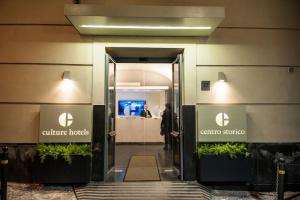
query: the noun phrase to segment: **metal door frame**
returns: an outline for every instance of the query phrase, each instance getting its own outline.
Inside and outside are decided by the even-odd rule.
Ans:
[[[180,144],[180,180],[182,181],[184,180],[183,163],[183,129],[182,110],[182,100],[183,73],[183,53],[179,53],[181,54],[178,54],[175,60],[173,61],[172,66],[172,102],[172,114],[173,116],[174,102],[174,65],[177,64],[178,64],[179,68],[179,72],[178,70],[179,76],[179,81],[178,79],[179,85],[178,84],[179,92],[179,125],[178,125]],[[173,124],[173,119],[172,122]]]
[[[109,66],[110,62],[114,63],[114,102],[116,105],[116,63],[115,61],[109,54],[105,53],[105,97],[105,130],[104,155],[104,180],[106,179],[106,175],[107,175],[110,169],[108,169],[108,143],[107,138],[111,136],[115,136],[115,131],[109,132],[108,122],[109,118],[108,114],[109,104],[109,89],[110,85],[109,80],[109,71],[110,67]],[[116,120],[116,115],[114,118],[114,126],[115,128]],[[115,158],[115,154],[114,152],[114,156]]]
[[[177,61],[179,65],[179,97],[180,105],[179,103],[180,123],[179,128],[180,136],[179,134],[180,140],[180,180],[182,181],[184,180],[183,163],[183,128],[182,112],[183,92],[183,75],[184,61],[183,52],[179,54],[178,54],[176,59],[171,63],[173,69],[173,66]],[[108,131],[107,123],[108,115],[108,95],[107,95],[109,84],[108,79],[109,81],[109,61],[113,62],[115,66],[115,73],[114,75],[116,79],[116,62],[109,54],[105,52],[105,93],[104,91],[105,97],[105,138],[107,137]],[[105,140],[104,149],[104,181],[108,172],[109,172],[108,167],[108,145],[107,140]],[[115,94],[116,92],[116,81],[114,84],[115,90]],[[172,99],[173,97],[173,90],[172,92]],[[174,82],[173,84],[172,82],[172,88],[173,86]],[[150,47],[146,47],[144,48],[148,48]],[[182,48],[183,50],[186,48]],[[119,47],[114,47],[117,48]],[[172,77],[173,79],[173,74]]]

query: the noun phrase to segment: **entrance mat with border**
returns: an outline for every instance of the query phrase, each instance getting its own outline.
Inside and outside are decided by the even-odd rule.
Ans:
[[[161,181],[160,176],[156,158],[154,155],[135,155],[131,157],[126,173],[124,180],[125,182],[132,181]]]

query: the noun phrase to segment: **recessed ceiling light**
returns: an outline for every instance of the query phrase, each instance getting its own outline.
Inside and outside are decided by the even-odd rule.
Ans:
[[[115,29],[148,29],[165,30],[208,30],[212,28],[210,27],[202,26],[198,27],[192,26],[187,27],[189,26],[125,26],[107,25],[80,25],[80,27],[85,28],[92,28]]]

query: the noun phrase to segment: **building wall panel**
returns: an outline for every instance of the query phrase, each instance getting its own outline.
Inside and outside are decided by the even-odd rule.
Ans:
[[[64,17],[64,4],[68,4],[74,2],[71,0],[25,0],[27,1],[21,0],[0,0],[0,24],[69,24],[68,20]]]
[[[248,142],[261,143],[299,143],[300,141],[300,105],[247,105],[248,123]]]
[[[92,66],[77,66],[55,65],[24,65],[4,64],[0,64],[0,102],[19,103],[87,103],[91,103],[92,79]],[[64,71],[71,71],[71,81],[66,83],[66,82],[62,80],[62,75]]]
[[[261,66],[253,67],[231,67],[213,66],[207,67],[201,66],[203,67],[197,67],[197,103],[241,103],[245,104],[262,103],[266,104],[281,103],[287,104],[292,103],[300,103],[300,89],[299,91],[300,83],[299,84],[300,77],[300,67],[295,68],[293,73],[288,72],[288,67],[267,67]],[[211,91],[201,91],[201,81],[206,80],[211,81]],[[226,78],[226,82],[217,82],[218,78],[218,72],[224,72]]]
[[[300,7],[300,2],[296,0],[237,0],[171,0],[173,1],[167,0],[111,0],[82,0],[83,3],[99,3],[109,5],[155,5],[178,6],[220,6],[225,7],[226,16],[221,26],[224,27],[235,27],[258,28],[293,28],[300,29],[300,21],[298,20],[300,17],[299,9]]]
[[[1,112],[0,119],[0,143],[35,143],[38,141],[39,121],[39,114],[40,106],[38,105],[4,104],[0,104],[0,114]]]
[[[81,3],[113,5],[142,5],[193,6],[223,6],[226,10],[226,17],[224,21],[221,25],[223,27],[246,27],[251,28],[255,27],[262,28],[300,28],[300,12],[299,14],[300,2],[296,0],[238,0],[240,1],[232,0],[152,0],[81,0]],[[64,17],[64,4],[70,4],[74,2],[71,0],[26,0],[26,2],[22,0],[1,0],[0,5],[0,24],[69,24],[68,20]]]
[[[0,26],[0,31],[1,35],[0,40],[0,63],[28,63],[73,64],[92,65],[92,38],[88,36],[81,36],[72,26],[15,26],[9,25],[7,26]]]
[[[258,67],[233,67],[211,66],[209,67],[197,67],[197,103],[203,105],[221,104],[234,105],[246,105],[247,109],[248,125],[248,142],[260,143],[285,142],[300,142],[299,122],[300,118],[300,94],[299,87],[300,73],[299,68],[295,68],[294,73],[289,73],[287,67],[266,67],[262,66]],[[211,91],[201,91],[201,80],[211,80]],[[218,78],[218,72],[224,72],[226,78],[226,82],[217,82]]]
[[[277,30],[255,29],[247,30],[249,29],[217,29],[205,42],[201,41],[197,48],[197,65],[263,65],[300,66],[300,59],[298,55],[300,55],[300,42],[299,31],[285,30]]]

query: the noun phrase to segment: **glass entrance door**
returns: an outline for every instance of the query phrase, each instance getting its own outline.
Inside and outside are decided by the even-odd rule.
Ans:
[[[115,115],[116,110],[115,106],[116,98],[116,64],[115,62],[110,55],[106,54],[106,90],[105,94],[106,98],[105,97],[106,103],[105,101],[106,109],[106,134],[105,144],[106,142],[105,148],[106,146],[105,153],[105,169],[106,175],[115,165],[115,139],[116,135],[115,128],[115,121],[116,113]]]
[[[172,100],[172,134],[171,132],[172,139],[173,161],[174,166],[179,170],[180,174],[180,179],[183,180],[183,170],[182,163],[183,165],[182,159],[183,161],[182,148],[182,137],[183,135],[181,125],[182,127],[182,110],[181,112],[182,104],[182,83],[181,85],[182,78],[183,56],[182,54],[179,54],[174,62],[173,61],[172,68],[173,73]]]

